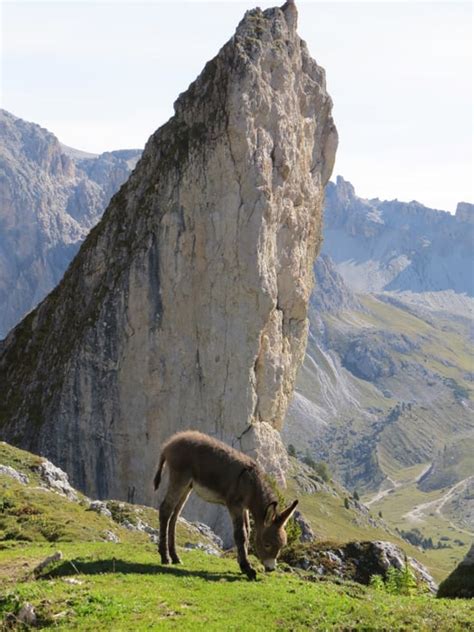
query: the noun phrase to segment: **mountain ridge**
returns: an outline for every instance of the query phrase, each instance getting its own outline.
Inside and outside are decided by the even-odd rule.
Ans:
[[[332,257],[339,272],[350,287],[358,292],[405,291],[421,292],[447,290],[474,296],[474,279],[471,254],[474,244],[474,205],[463,202],[458,204],[456,215],[426,207],[418,202],[381,201],[377,199],[363,199],[356,196],[354,186],[338,175],[336,184],[328,183],[326,190],[325,221],[325,239],[322,251]]]
[[[110,152],[80,160],[67,153],[54,134],[36,124],[24,121],[4,110],[0,110],[0,301],[2,308],[0,315],[0,338],[4,337],[23,315],[32,309],[60,280],[67,266],[91,228],[97,223],[111,195],[128,176],[138,152]]]

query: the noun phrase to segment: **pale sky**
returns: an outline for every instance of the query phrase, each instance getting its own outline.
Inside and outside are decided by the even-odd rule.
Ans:
[[[341,137],[334,174],[340,174],[353,183],[359,196],[409,201],[415,199],[429,206],[454,212],[457,201],[473,201],[472,131],[473,127],[472,28],[472,3],[453,0],[446,2],[315,2],[299,0],[299,31],[317,62],[326,69],[328,89],[334,101],[334,117]],[[142,146],[151,133],[172,115],[172,103],[233,33],[244,12],[257,4],[264,8],[280,3],[261,1],[172,2],[116,0],[112,2],[72,0],[37,1],[3,0],[1,7],[1,79],[0,106],[22,118],[45,126],[67,145],[91,152]]]

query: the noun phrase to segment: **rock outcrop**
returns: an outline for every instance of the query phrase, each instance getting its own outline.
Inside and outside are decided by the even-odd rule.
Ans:
[[[437,596],[447,598],[474,598],[474,543],[463,560],[447,578],[440,584]]]
[[[54,135],[37,125],[18,118],[4,110],[0,111],[0,339],[58,283],[71,260],[89,231],[99,220],[112,195],[126,179],[140,154],[138,150],[107,152],[98,156],[76,151],[61,145]]]
[[[176,430],[191,427],[210,433],[256,456],[274,475],[281,477],[286,458],[279,435],[298,367],[304,355],[307,331],[306,310],[313,283],[313,261],[320,245],[323,190],[333,168],[337,139],[323,73],[296,32],[296,8],[290,2],[282,9],[248,11],[233,37],[175,103],[175,116],[151,137],[133,174],[112,200],[101,222],[92,230],[59,286],[11,332],[0,350],[0,380],[4,388],[0,409],[0,434],[9,441],[48,456],[68,472],[74,485],[96,497],[132,497],[139,502],[152,502],[151,482],[161,442]]]
[[[353,541],[339,546],[329,543],[317,542],[284,550],[282,559],[293,567],[302,569],[316,576],[334,576],[368,585],[371,579],[375,575],[385,579],[390,568],[401,570],[407,565],[414,578],[417,585],[424,590],[432,593],[436,592],[437,586],[433,578],[424,565],[414,558],[405,556],[404,552],[399,546],[387,541]]]

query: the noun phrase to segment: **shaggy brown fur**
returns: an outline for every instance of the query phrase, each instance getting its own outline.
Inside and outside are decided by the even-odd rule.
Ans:
[[[279,514],[277,510],[277,500],[273,491],[265,480],[264,473],[254,460],[220,441],[196,431],[186,431],[174,435],[164,444],[154,482],[156,490],[160,484],[162,471],[165,463],[169,471],[169,485],[164,499],[160,506],[160,537],[159,550],[163,564],[181,562],[175,547],[175,530],[177,519],[192,489],[206,501],[226,505],[232,519],[240,569],[252,580],[257,576],[248,559],[248,541],[250,533],[248,510],[253,515],[256,529],[256,552],[267,570],[274,570],[280,549],[286,544],[285,525],[293,513],[298,501],[294,502]]]

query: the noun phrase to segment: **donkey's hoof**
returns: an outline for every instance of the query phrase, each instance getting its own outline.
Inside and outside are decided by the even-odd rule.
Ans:
[[[247,577],[250,581],[253,581],[257,579],[257,573],[253,568],[249,567],[249,568],[245,570]]]
[[[162,556],[161,559],[161,564],[164,565],[168,565],[172,562],[171,561],[169,557]]]
[[[182,564],[182,560],[177,556],[176,557],[172,557],[172,563],[175,564]]]

